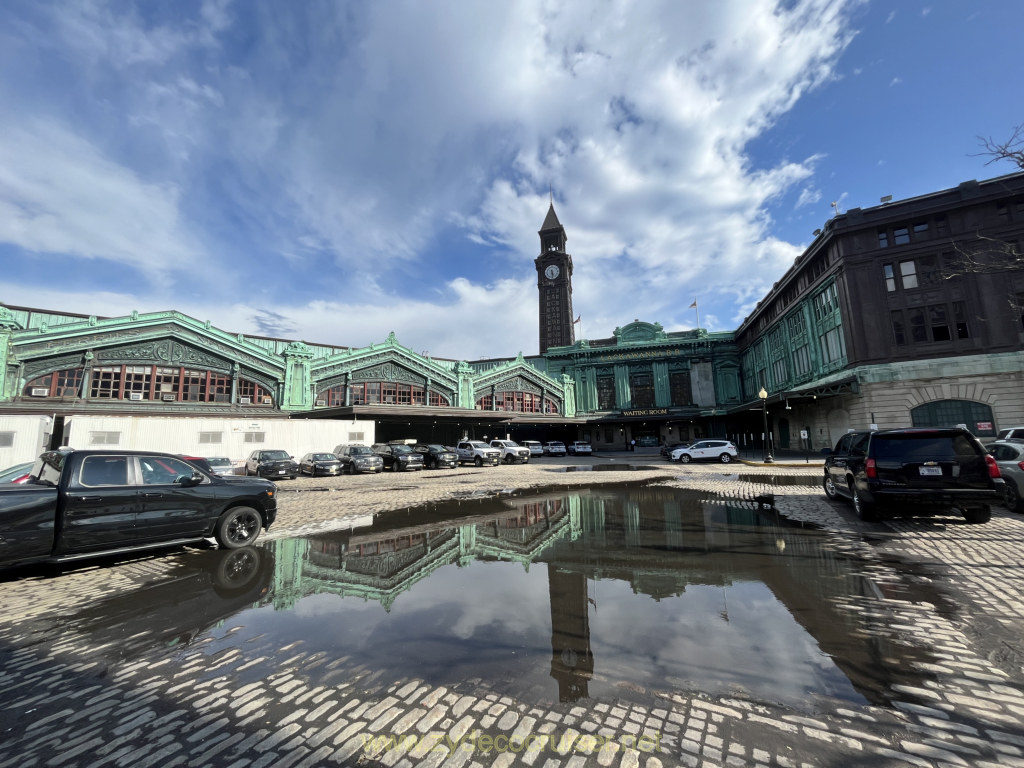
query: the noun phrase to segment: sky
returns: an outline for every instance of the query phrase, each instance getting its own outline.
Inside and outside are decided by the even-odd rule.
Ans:
[[[355,347],[383,341],[390,332],[413,351],[459,360],[538,354],[537,235],[552,200],[574,262],[573,297],[577,338],[603,339],[634,319],[659,323],[667,330],[734,331],[835,212],[912,197],[1015,171],[983,154],[982,138],[1006,139],[1024,120],[1017,53],[1024,6],[1016,0],[868,2],[864,0],[564,0],[200,1],[8,0],[0,12],[0,303],[103,316],[177,310],[228,331]]]

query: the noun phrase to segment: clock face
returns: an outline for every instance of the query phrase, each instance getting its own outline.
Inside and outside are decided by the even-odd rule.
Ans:
[[[552,264],[547,267],[544,272],[545,276],[549,279],[553,279],[557,278],[560,272],[558,266]]]

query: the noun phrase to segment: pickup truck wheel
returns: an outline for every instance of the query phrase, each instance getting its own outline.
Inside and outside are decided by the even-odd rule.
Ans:
[[[854,509],[859,519],[865,522],[875,522],[879,519],[877,510],[874,504],[865,502],[854,485],[851,484],[850,488]]]
[[[825,473],[823,481],[823,488],[825,493],[828,498],[834,500],[838,498],[839,493],[834,484],[830,475],[826,474]]]
[[[987,504],[975,507],[963,508],[962,512],[966,520],[970,524],[982,524],[991,521],[991,508]]]
[[[243,547],[232,551],[220,559],[213,574],[214,589],[220,597],[229,597],[241,594],[253,585],[255,578],[259,575],[262,558],[262,553],[260,549],[252,547]]]
[[[258,512],[250,507],[240,506],[229,509],[222,514],[215,527],[215,536],[220,546],[226,549],[236,549],[249,545],[255,541],[262,527],[262,520]]]
[[[483,461],[481,457],[478,456],[474,458],[474,463],[476,467],[482,467],[483,463]]]

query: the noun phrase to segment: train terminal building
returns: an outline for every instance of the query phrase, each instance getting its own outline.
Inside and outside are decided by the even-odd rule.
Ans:
[[[294,453],[328,449],[339,443],[411,439],[450,443],[465,435],[482,438],[589,440],[597,450],[689,440],[707,436],[729,437],[743,447],[762,447],[766,421],[771,448],[820,452],[851,428],[965,424],[982,439],[1024,419],[1024,172],[868,208],[850,210],[827,220],[813,241],[735,332],[667,331],[654,319],[633,319],[601,339],[575,339],[572,300],[573,263],[567,235],[551,204],[541,227],[537,269],[539,354],[469,362],[426,357],[402,345],[396,332],[369,347],[353,348],[232,333],[172,310],[117,317],[91,316],[0,304],[0,467],[26,460],[50,446],[164,447],[175,452],[243,458],[252,448],[280,446]]]

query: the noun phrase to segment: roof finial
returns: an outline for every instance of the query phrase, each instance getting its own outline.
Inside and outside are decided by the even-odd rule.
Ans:
[[[549,183],[549,202],[552,206],[553,204],[553,188],[551,183]]]

